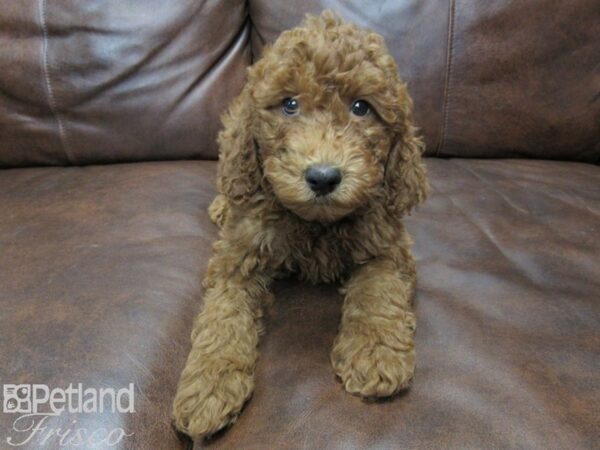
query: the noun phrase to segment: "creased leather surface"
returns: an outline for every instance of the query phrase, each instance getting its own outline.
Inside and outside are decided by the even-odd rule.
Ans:
[[[340,316],[341,299],[333,286],[308,287],[304,284],[285,282],[278,285],[277,300],[269,315],[259,363],[256,393],[234,427],[207,445],[197,444],[196,448],[295,449],[433,448],[588,449],[597,447],[600,424],[600,266],[600,244],[596,237],[600,229],[600,169],[587,164],[504,160],[495,161],[427,159],[434,195],[406,221],[416,243],[414,248],[418,263],[419,285],[415,301],[418,320],[416,380],[410,392],[390,402],[370,404],[345,393],[335,381],[327,358]]]
[[[262,342],[255,394],[235,426],[212,441],[208,448],[282,449],[346,448],[595,448],[600,427],[600,330],[600,242],[600,168],[591,165],[543,161],[427,160],[433,196],[406,221],[416,243],[419,283],[416,299],[418,364],[416,381],[410,392],[390,402],[370,405],[345,393],[333,377],[328,358],[340,315],[341,300],[334,286],[310,286],[289,280],[276,285],[277,301],[267,314],[267,333]],[[123,443],[122,449],[170,449],[186,447],[171,431],[168,417],[172,396],[189,347],[189,331],[201,297],[199,282],[217,232],[204,211],[213,197],[214,162],[167,162],[80,168],[17,169],[0,171],[0,354],[2,383],[38,382],[57,385],[73,381],[103,386],[137,383],[136,412],[133,416],[91,415],[79,417],[82,427],[122,426],[136,435]],[[12,422],[9,414],[0,414],[1,437]],[[68,415],[59,425],[69,424]]]
[[[220,126],[219,115],[241,89],[246,67],[250,59],[249,28],[245,1],[222,2],[181,0],[176,1],[84,0],[75,2],[68,0],[0,0],[0,166],[83,164],[164,159],[216,158],[216,134]]]
[[[597,0],[579,0],[564,2],[549,0],[533,0],[514,2],[499,0],[480,2],[456,0],[447,95],[446,136],[437,154],[445,156],[529,157],[555,159],[571,159],[600,163],[600,33],[600,8]]]
[[[596,0],[553,1],[547,0],[466,2],[459,0],[403,0],[398,2],[318,0],[298,2],[275,2],[264,0],[218,2],[91,0],[80,1],[0,0],[0,166],[79,164],[157,159],[216,158],[215,136],[219,126],[218,116],[241,89],[251,54],[259,56],[265,43],[274,41],[281,31],[297,25],[306,12],[318,13],[326,7],[337,11],[348,19],[383,34],[415,101],[415,120],[426,138],[428,155],[482,157],[527,157],[600,162],[600,10]]]
[[[122,427],[134,436],[123,441],[125,449],[173,449],[183,447],[170,427],[169,416],[177,381],[189,349],[189,336],[193,318],[200,305],[200,281],[216,233],[205,212],[213,196],[212,181],[214,163],[188,162],[164,162],[78,168],[15,169],[0,171],[0,373],[0,383],[44,383],[51,388],[80,383],[93,388],[119,388],[135,382],[136,414],[66,414],[45,423],[50,428],[86,427],[90,433],[102,427]],[[0,448],[7,448],[6,438],[15,416],[0,412]],[[50,439],[46,448],[58,448],[57,439]],[[19,448],[40,449],[39,441]],[[19,443],[25,434],[13,434]],[[77,419],[77,426],[71,426],[71,419]],[[83,446],[69,448],[106,448]]]
[[[600,11],[597,0],[578,0],[563,2],[551,0],[531,0],[523,1],[405,0],[393,2],[365,1],[314,0],[298,2],[275,2],[268,0],[251,0],[249,10],[253,26],[252,35],[253,55],[259,55],[264,45],[275,40],[281,31],[297,25],[307,12],[317,14],[326,8],[336,11],[347,19],[376,31],[383,35],[414,100],[415,120],[425,136],[428,155],[460,157],[522,157],[600,162]]]

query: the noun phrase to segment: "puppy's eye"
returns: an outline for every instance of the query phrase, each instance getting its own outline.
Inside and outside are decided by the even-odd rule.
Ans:
[[[287,98],[283,100],[282,105],[282,110],[285,115],[292,116],[296,115],[299,111],[299,104],[298,100],[291,98]]]
[[[363,100],[357,100],[352,104],[351,108],[351,112],[356,116],[362,117],[368,114],[370,110],[370,106],[369,103]]]

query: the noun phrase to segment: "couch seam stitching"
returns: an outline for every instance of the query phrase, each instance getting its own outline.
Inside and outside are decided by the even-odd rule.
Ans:
[[[56,122],[58,130],[59,138],[63,151],[66,156],[68,161],[72,163],[74,162],[73,158],[66,145],[66,133],[64,124],[58,110],[56,100],[51,82],[48,58],[48,30],[46,16],[46,0],[38,0],[38,6],[40,18],[40,23],[43,37],[42,42],[42,66],[48,103],[49,108]]]
[[[248,43],[250,50],[250,66],[255,62],[255,51],[252,40],[252,35],[255,30],[254,25],[251,14],[251,9],[250,0],[246,0],[246,11],[247,19],[249,26],[249,34]]]
[[[440,134],[440,139],[436,154],[438,158],[446,143],[447,135],[447,130],[449,111],[449,95],[451,84],[453,65],[454,33],[455,11],[455,0],[450,0],[449,3],[447,41],[446,64],[446,71],[444,85],[444,89],[442,111],[442,120]]]

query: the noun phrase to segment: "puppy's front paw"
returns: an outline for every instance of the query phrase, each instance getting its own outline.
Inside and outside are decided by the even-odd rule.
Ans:
[[[357,328],[351,329],[342,329],[336,339],[331,355],[331,361],[335,372],[341,380],[347,392],[365,397],[388,397],[408,387],[413,378],[415,365],[415,353],[412,335],[409,331],[403,335],[385,335],[379,330],[361,330]]]
[[[212,435],[221,429],[235,422],[244,404],[251,394],[254,386],[253,376],[246,371],[234,369],[227,370],[184,374],[179,384],[173,407],[173,421],[176,428],[194,439],[198,439]]]

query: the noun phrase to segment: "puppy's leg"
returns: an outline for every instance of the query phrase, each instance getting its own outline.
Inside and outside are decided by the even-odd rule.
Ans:
[[[226,197],[222,194],[218,194],[212,202],[208,209],[209,216],[212,222],[216,224],[221,229],[225,221],[228,207]]]
[[[331,359],[334,370],[348,392],[366,397],[384,397],[392,395],[408,386],[413,376],[415,364],[415,354],[413,336],[416,324],[414,315],[410,310],[410,301],[415,279],[413,266],[401,270],[398,263],[390,259],[376,259],[356,269],[345,287],[345,298],[340,329],[334,343]]]
[[[209,287],[206,291],[203,310],[197,318],[192,333],[192,348],[180,379],[173,407],[174,424],[180,430],[196,439],[212,434],[234,421],[254,389],[254,370],[258,354],[259,324],[262,303],[271,297],[268,291],[269,279],[253,271],[251,276],[240,263],[243,257],[232,252],[230,247],[222,241],[216,245],[217,253],[211,260],[206,283]]]

